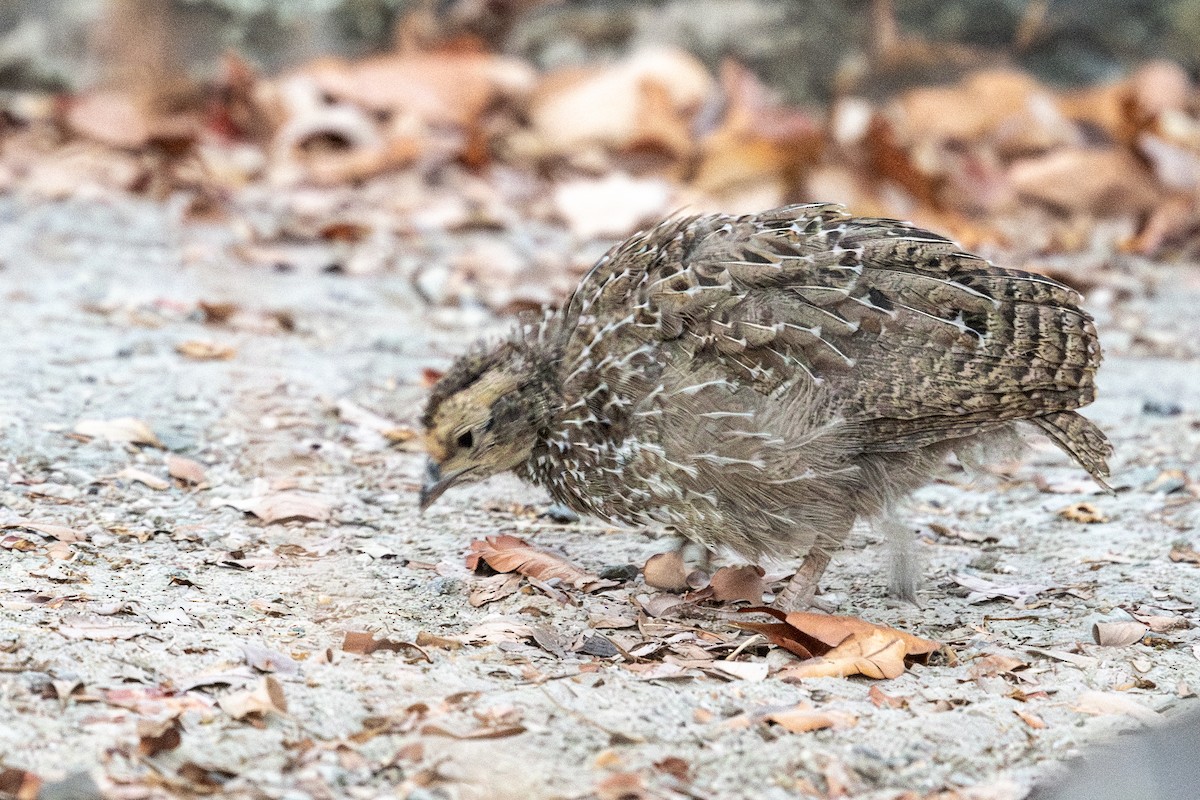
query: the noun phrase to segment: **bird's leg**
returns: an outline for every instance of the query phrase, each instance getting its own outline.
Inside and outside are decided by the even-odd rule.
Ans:
[[[815,548],[806,555],[797,571],[784,589],[774,600],[773,606],[784,611],[793,611],[811,607],[822,607],[815,597],[820,579],[831,560],[831,552],[823,548]]]
[[[896,518],[889,510],[886,516],[880,517],[876,522],[877,529],[884,533],[889,543],[890,569],[888,588],[890,596],[918,605],[917,592],[922,570],[919,556],[915,546],[915,532],[911,526]]]

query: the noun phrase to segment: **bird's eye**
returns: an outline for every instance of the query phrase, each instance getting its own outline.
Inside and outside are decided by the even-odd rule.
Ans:
[[[472,431],[468,430],[458,436],[456,440],[458,447],[468,449],[473,447],[473,435]]]

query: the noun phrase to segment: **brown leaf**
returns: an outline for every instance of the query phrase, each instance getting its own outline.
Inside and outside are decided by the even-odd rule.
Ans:
[[[794,708],[766,713],[758,717],[759,720],[775,724],[792,733],[800,733],[829,728],[847,728],[856,725],[858,717],[846,712],[824,709],[816,709],[808,703],[801,702]]]
[[[722,602],[742,600],[758,605],[762,603],[762,597],[766,589],[763,579],[765,573],[763,569],[756,566],[748,565],[739,567],[724,567],[717,570],[713,575],[709,583],[712,590],[712,599]]]
[[[1085,524],[1106,523],[1110,519],[1090,503],[1082,502],[1065,507],[1058,512],[1058,516],[1071,521]]]
[[[153,757],[163,752],[167,752],[178,748],[182,742],[182,727],[177,717],[170,717],[162,720],[141,719],[137,720],[136,728],[138,737],[138,753],[143,757]]]
[[[908,698],[897,697],[886,694],[881,690],[877,684],[873,684],[868,691],[868,699],[878,708],[906,708],[909,703]]]
[[[1028,200],[1037,201],[1067,212],[1083,212],[1101,215],[1148,213],[1159,201],[1159,193],[1149,175],[1132,155],[1117,149],[1060,148],[1040,157],[1016,161],[1008,172],[1008,177],[1017,193]]]
[[[466,567],[474,572],[482,561],[498,572],[518,572],[529,577],[545,581],[559,579],[565,584],[586,592],[591,592],[618,585],[616,581],[604,580],[570,563],[560,556],[538,549],[520,538],[509,535],[499,535],[472,542],[466,560]]]
[[[144,421],[130,417],[123,417],[106,420],[87,419],[81,420],[74,426],[74,434],[89,438],[102,438],[112,442],[139,444],[160,448],[164,447],[151,428]]]
[[[766,613],[782,621],[778,623],[738,623],[741,627],[761,633],[773,643],[786,649],[803,659],[802,663],[784,669],[782,675],[797,679],[809,677],[843,677],[859,674],[874,678],[892,678],[904,673],[906,658],[926,655],[938,649],[939,644],[895,629],[873,624],[858,618],[801,612],[785,613],[773,608],[755,607],[741,611]]]
[[[688,588],[688,572],[682,554],[677,550],[652,555],[645,564],[642,571],[646,584],[654,588],[675,592],[681,592]]]
[[[265,676],[255,688],[239,691],[218,699],[218,707],[235,719],[260,718],[270,713],[287,714],[287,702],[281,685],[274,677]]]
[[[417,656],[432,664],[432,659],[421,647],[413,643],[393,640],[385,638],[376,639],[372,633],[346,631],[341,649],[345,652],[368,655],[380,650],[394,652],[416,652]]]
[[[1031,713],[1023,711],[1019,709],[1014,709],[1014,714],[1024,722],[1031,728],[1036,729],[1044,729],[1048,726],[1040,717]]]
[[[1190,544],[1186,542],[1174,542],[1168,556],[1171,561],[1178,563],[1183,563],[1200,565],[1200,553]]]
[[[0,529],[8,529],[17,528],[29,530],[55,539],[61,542],[77,542],[86,541],[87,537],[83,534],[71,528],[55,524],[38,522],[22,519],[16,519],[0,523]]]
[[[43,784],[42,779],[34,773],[17,768],[0,768],[0,796],[14,800],[37,800]]]
[[[598,782],[595,789],[595,794],[598,800],[650,800],[657,795],[651,794],[647,788],[642,778],[638,773],[628,772],[618,772],[607,776]]]
[[[285,491],[227,503],[235,508],[254,515],[268,524],[293,520],[308,520],[324,522],[331,518],[332,511],[330,502],[322,496]]]
[[[166,461],[169,476],[186,484],[199,485],[204,484],[206,477],[205,468],[199,463],[191,459],[173,454],[168,454]]]
[[[489,603],[512,595],[519,591],[522,579],[520,574],[513,573],[502,573],[497,575],[485,577],[475,582],[472,586],[468,600],[472,606],[477,608]]]
[[[176,345],[176,352],[188,359],[200,361],[229,360],[235,356],[236,350],[231,346],[208,340],[187,340]]]
[[[1140,622],[1130,621],[1120,622],[1099,622],[1094,624],[1092,628],[1093,639],[1098,645],[1114,647],[1126,647],[1141,641],[1148,631],[1148,627]]]

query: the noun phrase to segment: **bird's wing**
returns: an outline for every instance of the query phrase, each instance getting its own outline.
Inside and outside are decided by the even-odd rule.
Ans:
[[[692,337],[698,341],[697,354],[720,358],[736,377],[770,393],[804,375],[828,384],[841,401],[846,419],[864,426],[872,449],[900,450],[977,433],[984,428],[1020,419],[1047,420],[1054,439],[1095,473],[1102,470],[1107,443],[1094,427],[1085,433],[1103,443],[1078,443],[1090,453],[1072,451],[1072,410],[1091,402],[1101,353],[1094,326],[1073,290],[1044,276],[1002,268],[964,252],[946,238],[894,220],[853,218],[837,205],[793,206],[750,217],[707,217],[680,221],[656,239],[653,260],[633,279],[637,323],[663,340]]]

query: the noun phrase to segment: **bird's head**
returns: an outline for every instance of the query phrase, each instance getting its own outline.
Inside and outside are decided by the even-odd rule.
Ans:
[[[422,421],[425,428],[425,443],[428,459],[419,500],[421,511],[432,504],[446,489],[458,483],[478,480],[513,469],[528,460],[549,422],[553,397],[551,389],[552,365],[531,346],[510,340],[490,349],[476,349],[459,358],[433,388]]]

